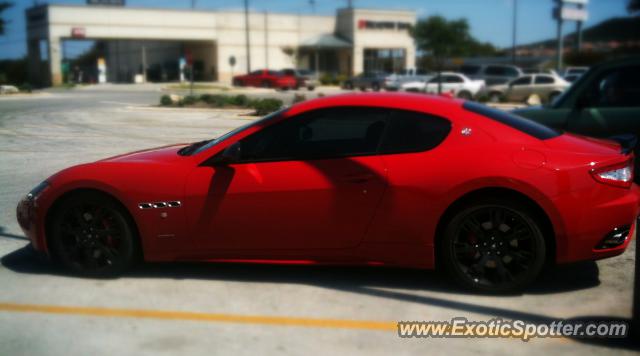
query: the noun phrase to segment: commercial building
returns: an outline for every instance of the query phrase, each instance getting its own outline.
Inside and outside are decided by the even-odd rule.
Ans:
[[[96,40],[96,46],[96,81],[119,82],[131,82],[136,75],[143,75],[150,80],[169,81],[184,78],[185,63],[192,64],[195,80],[229,82],[234,74],[244,73],[248,70],[294,68],[316,70],[321,73],[353,75],[365,71],[381,70],[390,72],[414,66],[415,47],[408,30],[416,20],[416,12],[408,11],[348,8],[336,10],[336,16],[324,16],[259,12],[248,13],[249,53],[248,57],[244,11],[200,11],[100,6],[39,5],[26,10],[31,81],[45,85],[62,83],[64,67],[63,41]]]

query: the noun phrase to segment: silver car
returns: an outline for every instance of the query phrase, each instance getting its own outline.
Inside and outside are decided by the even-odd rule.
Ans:
[[[514,65],[503,65],[495,64],[483,65],[467,64],[460,67],[460,72],[471,79],[478,80],[484,80],[487,86],[502,84],[504,84],[511,80],[524,75],[524,72],[518,67]]]
[[[534,75],[525,75],[511,81],[506,84],[489,86],[487,90],[490,102],[498,102],[502,100],[513,102],[523,102],[528,100],[531,96],[535,94],[544,102],[552,102],[555,97],[559,95],[571,84],[559,76],[547,74],[536,74]]]
[[[416,82],[420,81],[425,82],[432,78],[434,75],[423,69],[409,68],[410,69],[405,69],[397,73],[392,74],[386,77],[384,83],[384,88],[389,91],[396,91],[401,89],[403,84],[411,82]]]

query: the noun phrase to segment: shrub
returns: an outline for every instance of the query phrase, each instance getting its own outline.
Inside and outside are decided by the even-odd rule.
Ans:
[[[160,104],[163,106],[170,106],[174,103],[173,102],[169,95],[163,95],[160,100]]]
[[[184,103],[182,104],[189,106],[189,105],[193,105],[198,102],[198,97],[190,95],[184,98],[182,102]]]
[[[212,95],[210,94],[202,94],[199,99],[201,101],[206,103],[210,103]]]
[[[483,103],[485,103],[489,101],[489,97],[486,93],[482,93],[484,94],[481,94],[476,97],[476,101]]]
[[[22,92],[31,93],[33,89],[31,84],[29,83],[22,83],[24,84],[20,85],[19,90]]]
[[[334,84],[342,86],[344,83],[344,82],[348,80],[350,78],[346,75],[342,74],[338,75],[335,78]]]
[[[250,101],[246,95],[241,94],[229,98],[229,101],[231,105],[239,106],[242,107],[246,107],[248,106]]]
[[[333,83],[334,79],[335,78],[331,75],[326,73],[320,76],[319,80],[322,85],[330,85]]]
[[[295,94],[292,103],[295,104],[301,102],[306,101],[307,98],[306,97],[304,94]]]
[[[221,95],[219,95],[203,94],[200,99],[210,105],[216,107],[223,107],[227,105],[228,101],[228,97]]]
[[[258,99],[251,102],[251,106],[256,110],[256,115],[263,116],[278,110],[283,106],[283,102],[278,99],[268,98],[265,99]]]

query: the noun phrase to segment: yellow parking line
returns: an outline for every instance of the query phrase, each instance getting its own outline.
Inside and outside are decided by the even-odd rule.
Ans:
[[[135,309],[128,309],[93,307],[84,307],[26,304],[0,303],[0,311],[12,312],[37,313],[94,316],[99,317],[140,318],[171,320],[181,320],[211,322],[268,325],[327,328],[354,329],[374,330],[397,331],[397,322],[367,321],[335,319],[325,319],[267,316],[259,316],[190,312]]]

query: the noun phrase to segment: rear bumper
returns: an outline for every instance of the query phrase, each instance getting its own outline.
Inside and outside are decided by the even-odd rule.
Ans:
[[[591,194],[574,194],[556,199],[555,204],[564,212],[562,218],[564,225],[564,230],[556,239],[557,262],[562,263],[586,260],[596,260],[620,255],[625,251],[635,234],[638,216],[640,212],[640,191],[635,184],[630,190],[606,187]],[[615,230],[622,227],[629,227],[629,233],[621,244],[607,248],[602,248],[602,241]],[[578,195],[582,199],[577,199]]]

